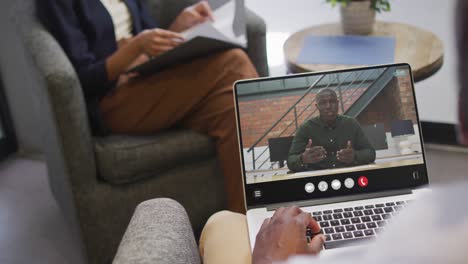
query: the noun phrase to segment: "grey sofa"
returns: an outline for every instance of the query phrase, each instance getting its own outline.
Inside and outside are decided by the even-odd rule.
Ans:
[[[44,152],[48,168],[50,186],[53,194],[63,211],[75,234],[81,240],[90,263],[106,263],[112,259],[127,225],[136,206],[142,201],[158,197],[170,197],[178,201],[186,208],[195,232],[199,231],[208,217],[216,211],[224,208],[225,200],[221,175],[217,165],[214,145],[210,138],[192,131],[172,129],[148,137],[138,137],[122,135],[115,135],[103,138],[95,137],[91,134],[81,87],[73,67],[56,41],[37,21],[34,14],[34,0],[17,0],[13,11],[18,33],[20,34],[34,67],[38,71],[36,92],[42,94],[45,99],[43,114],[51,121],[44,124],[47,136],[44,143]],[[249,11],[247,15],[249,49],[254,55],[249,53],[261,72],[266,75],[265,26],[261,20]],[[161,18],[169,17],[186,1],[150,0],[151,10]],[[168,7],[168,2],[178,4],[170,12],[156,13]]]
[[[149,200],[144,202],[137,207],[124,235],[112,264],[151,264],[155,263],[164,264],[173,264],[177,263],[192,264],[200,264],[201,260],[195,238],[192,234],[192,230],[190,222],[186,212],[182,205],[171,199],[163,198]]]

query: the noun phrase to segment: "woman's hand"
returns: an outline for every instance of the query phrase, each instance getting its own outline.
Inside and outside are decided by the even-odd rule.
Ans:
[[[159,29],[153,29],[144,31],[134,37],[119,40],[117,44],[118,48],[106,61],[106,69],[109,82],[110,81],[117,81],[119,86],[127,83],[130,78],[135,77],[135,75],[126,73],[127,70],[145,62],[149,59],[147,55],[156,56],[178,45],[183,38],[178,36],[180,34]]]
[[[175,32],[158,28],[147,30],[143,31],[136,36],[135,40],[138,46],[139,46],[140,52],[152,56],[157,56],[172,49],[181,44],[184,40],[183,36]]]
[[[318,224],[309,213],[303,212],[300,208],[293,206],[294,207],[282,208],[277,209],[272,218],[265,220],[259,232],[256,237],[255,245],[252,256],[252,264],[268,264],[285,260],[292,255],[303,254],[317,254],[321,251],[325,239],[323,235],[315,235],[308,245],[306,235],[306,229],[310,228],[313,233],[317,233],[321,230]]]
[[[202,1],[198,3],[188,7],[183,10],[176,18],[172,24],[169,28],[169,30],[177,32],[181,32],[206,21],[209,19],[214,20],[212,9],[206,1]]]
[[[147,30],[140,32],[137,36],[127,39],[123,39],[118,42],[118,48],[106,61],[106,67],[108,79],[110,81],[117,81],[122,84],[128,81],[128,78],[132,76],[124,74],[128,68],[141,63],[148,59],[148,56],[157,56],[174,48],[182,43],[184,39],[180,34],[166,30],[158,28],[155,29]]]
[[[126,84],[132,79],[139,76],[139,74],[137,73],[127,73],[123,72],[125,73],[120,74],[117,80],[117,82],[116,86],[119,87]],[[142,54],[136,58],[127,68],[126,70],[129,70],[148,61],[150,59],[149,58],[146,54]]]

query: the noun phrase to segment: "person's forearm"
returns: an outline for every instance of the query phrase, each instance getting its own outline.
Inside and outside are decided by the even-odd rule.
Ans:
[[[297,172],[302,170],[302,164],[300,160],[300,158],[301,154],[292,154],[288,156],[287,164],[288,168],[292,171]]]
[[[141,49],[138,41],[138,37],[134,37],[125,44],[109,57],[106,61],[107,76],[109,81],[115,81],[141,53]]]
[[[356,151],[355,152],[355,160],[357,164],[366,164],[371,163],[375,161],[376,155],[375,150],[371,149],[364,149]]]

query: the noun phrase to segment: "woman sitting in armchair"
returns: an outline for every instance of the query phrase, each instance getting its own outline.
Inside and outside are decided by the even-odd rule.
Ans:
[[[114,133],[139,134],[148,134],[177,125],[195,130],[213,137],[216,141],[217,152],[224,175],[229,209],[238,212],[244,212],[240,164],[238,148],[232,86],[233,82],[240,79],[257,77],[257,73],[247,55],[241,49],[232,49],[196,59],[186,63],[182,63],[148,76],[130,76],[126,74],[127,69],[148,60],[148,56],[157,56],[179,45],[185,40],[179,33],[212,18],[212,11],[207,2],[203,1],[186,8],[178,15],[167,30],[159,28],[140,0],[43,0],[38,7],[38,14],[41,21],[61,45],[76,70],[83,88],[94,132],[104,134],[109,130]]]

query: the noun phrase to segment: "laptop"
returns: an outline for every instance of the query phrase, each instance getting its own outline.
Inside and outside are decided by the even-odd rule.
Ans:
[[[277,208],[295,205],[312,214],[321,227],[326,239],[322,255],[331,254],[371,241],[385,231],[385,226],[413,200],[429,191],[427,169],[411,69],[408,64],[393,64],[368,67],[237,81],[234,86],[237,123],[250,244],[253,251],[256,236],[265,218],[271,217]],[[384,143],[375,148],[369,133],[364,133],[364,128],[378,124]],[[398,133],[392,132],[392,124],[402,120],[410,126]],[[312,148],[319,146],[326,154],[312,158]],[[343,149],[353,149],[344,155]],[[308,230],[304,236],[313,236]]]

